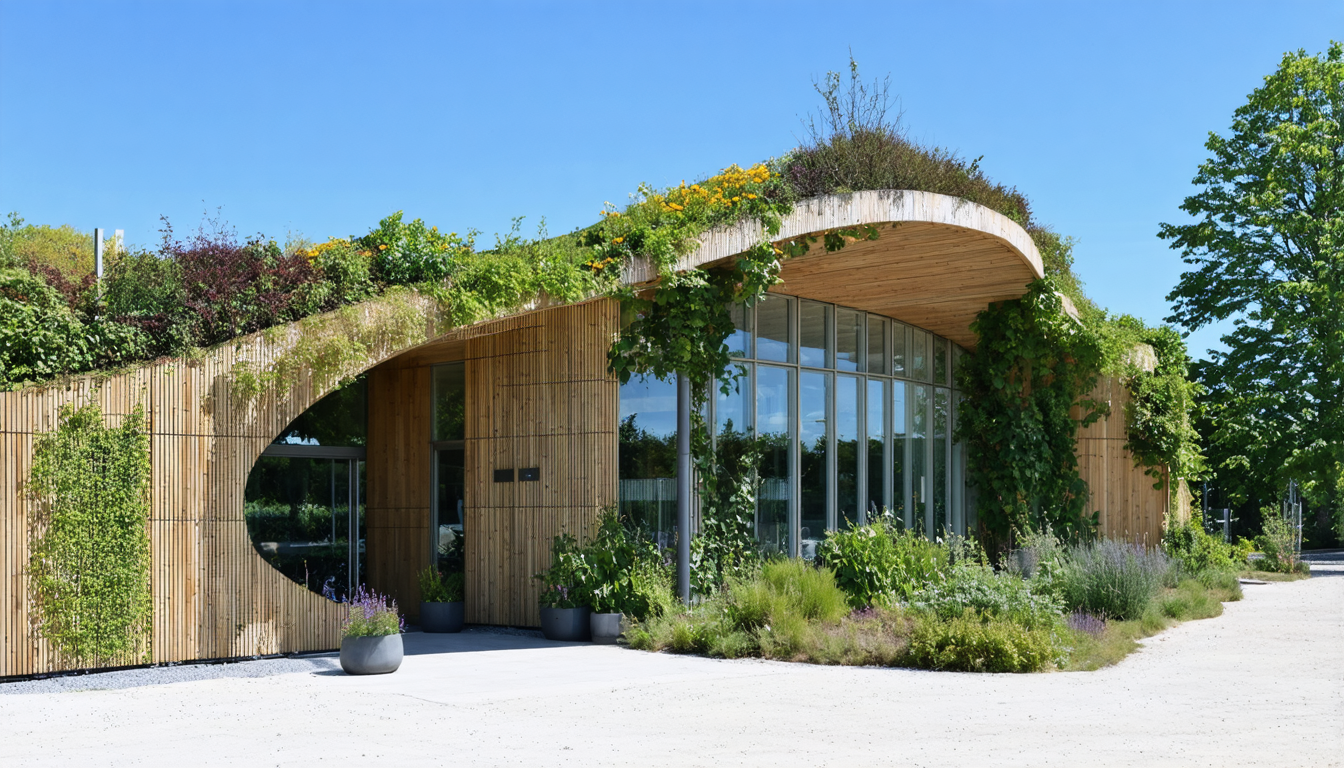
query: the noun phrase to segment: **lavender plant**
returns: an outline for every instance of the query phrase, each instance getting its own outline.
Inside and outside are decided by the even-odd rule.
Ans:
[[[396,600],[360,585],[355,591],[349,604],[349,614],[343,630],[343,637],[361,637],[394,635],[405,631],[404,620],[400,615]]]
[[[1059,576],[1058,586],[1068,608],[1080,610],[1109,619],[1130,620],[1139,618],[1164,584],[1175,581],[1179,574],[1179,566],[1160,549],[1104,539],[1093,544],[1076,546],[1070,549],[1068,561]]]

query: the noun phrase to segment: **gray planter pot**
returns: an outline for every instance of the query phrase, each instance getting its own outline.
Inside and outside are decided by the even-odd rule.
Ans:
[[[589,607],[571,608],[553,608],[541,607],[542,632],[547,639],[574,642],[588,640],[590,636]]]
[[[419,621],[422,631],[429,633],[454,633],[459,632],[463,629],[464,621],[464,604],[461,600],[456,602],[422,602],[420,606]]]
[[[621,613],[591,613],[590,618],[590,629],[593,642],[599,644],[616,644],[621,634]]]
[[[384,674],[396,671],[402,661],[404,650],[401,634],[382,636],[345,637],[342,641],[340,651],[340,661],[342,669],[349,675]]]

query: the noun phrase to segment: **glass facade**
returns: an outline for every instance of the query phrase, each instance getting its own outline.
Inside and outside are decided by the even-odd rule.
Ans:
[[[968,517],[962,451],[951,439],[955,426],[957,393],[953,391],[954,369],[962,351],[948,340],[884,317],[826,303],[771,293],[755,307],[732,310],[737,329],[727,343],[743,374],[724,395],[715,384],[708,415],[721,457],[736,455],[734,446],[752,435],[763,443],[755,529],[762,550],[811,558],[826,532],[887,512],[902,525],[932,536],[950,531],[964,533],[974,520]],[[675,383],[635,379],[620,388],[620,506],[650,529],[671,534],[676,517]]]

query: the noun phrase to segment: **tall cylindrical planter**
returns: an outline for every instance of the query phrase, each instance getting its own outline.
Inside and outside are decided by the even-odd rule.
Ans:
[[[547,639],[572,642],[585,641],[590,638],[590,611],[589,607],[569,608],[555,608],[541,607],[542,632]]]
[[[401,634],[380,636],[367,636],[345,637],[342,641],[340,651],[340,665],[347,674],[355,675],[384,674],[396,671],[403,659],[404,648]]]
[[[420,626],[423,631],[429,633],[452,633],[459,632],[463,629],[464,621],[464,602],[421,602],[420,607]]]
[[[621,634],[621,613],[592,613],[590,617],[590,629],[593,642],[599,644],[616,644]]]

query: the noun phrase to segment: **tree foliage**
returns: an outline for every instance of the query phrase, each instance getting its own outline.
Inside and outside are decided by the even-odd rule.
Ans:
[[[1221,339],[1227,351],[1214,351],[1196,372],[1206,388],[1210,453],[1219,471],[1219,485],[1234,504],[1271,500],[1288,477],[1297,477],[1313,503],[1338,505],[1344,462],[1344,209],[1344,48],[1336,41],[1323,56],[1292,52],[1236,112],[1228,135],[1211,134],[1205,146],[1211,152],[1192,182],[1200,189],[1180,206],[1194,221],[1184,224],[1163,224],[1160,233],[1190,267],[1169,296],[1174,308],[1171,320],[1192,331],[1218,321],[1232,320],[1233,329]]]

